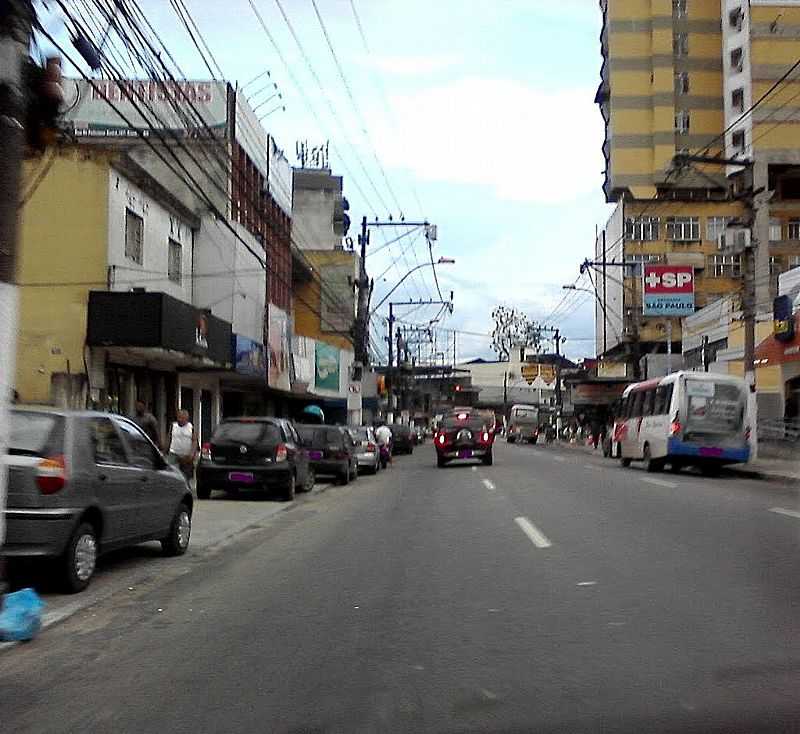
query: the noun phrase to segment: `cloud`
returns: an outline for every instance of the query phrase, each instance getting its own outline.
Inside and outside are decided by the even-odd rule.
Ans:
[[[397,56],[379,56],[365,57],[365,63],[374,67],[380,72],[387,74],[400,76],[430,74],[447,70],[456,66],[460,60],[458,55],[445,55]]]
[[[593,103],[593,90],[587,88],[569,89],[553,92],[540,91],[519,81],[500,79],[465,78],[450,83],[429,87],[420,92],[397,96],[391,99],[401,132],[388,128],[379,128],[375,138],[382,160],[390,167],[405,168],[418,177],[432,181],[484,185],[500,200],[550,203],[572,201],[589,192],[599,190],[604,165],[601,150],[603,136],[601,119]]]

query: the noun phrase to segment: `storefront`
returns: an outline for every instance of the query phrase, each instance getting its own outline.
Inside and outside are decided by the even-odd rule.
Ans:
[[[201,439],[206,439],[217,424],[222,411],[219,373],[232,369],[231,324],[163,293],[91,291],[89,295],[87,334],[89,387],[92,404],[99,408],[130,415],[136,400],[142,399],[158,420],[162,437],[179,408],[187,409]]]

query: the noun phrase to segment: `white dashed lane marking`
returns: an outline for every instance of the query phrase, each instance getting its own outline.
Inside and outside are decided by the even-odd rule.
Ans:
[[[514,519],[515,522],[536,547],[540,549],[550,548],[552,544],[549,539],[527,518],[523,516],[519,516]]]
[[[642,477],[641,481],[651,484],[664,487],[673,488],[677,487],[677,483],[672,482],[665,480],[658,479],[649,477]]]
[[[773,513],[795,518],[800,520],[800,512],[783,508],[777,507],[772,507],[769,511]]]
[[[490,480],[486,479],[482,479],[482,481],[484,485],[488,490],[493,491],[497,488],[496,487]]]

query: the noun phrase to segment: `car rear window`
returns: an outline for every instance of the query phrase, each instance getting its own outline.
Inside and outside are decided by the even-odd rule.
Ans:
[[[392,431],[394,435],[409,436],[412,430],[407,426],[403,425],[392,426]]]
[[[360,440],[369,440],[369,432],[368,428],[364,427],[360,427],[353,430],[354,435]]]
[[[326,428],[325,431],[325,440],[327,443],[334,444],[341,443],[342,439],[342,433],[339,429],[335,428]]]
[[[480,415],[472,414],[468,414],[464,417],[460,419],[458,415],[444,417],[443,426],[446,429],[462,428],[466,427],[475,430],[479,430],[484,427],[485,421]]]
[[[265,443],[278,443],[283,440],[279,427],[269,422],[257,422],[231,421],[220,424],[215,432],[212,441],[226,441],[239,442],[244,444]]]
[[[59,453],[63,450],[64,426],[65,422],[63,416],[29,411],[15,411],[10,412],[10,433],[8,451],[12,454],[34,455],[38,456]]]

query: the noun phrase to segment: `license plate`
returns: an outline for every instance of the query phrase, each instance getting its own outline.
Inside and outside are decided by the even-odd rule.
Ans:
[[[247,483],[253,483],[255,480],[254,474],[249,472],[230,472],[228,476],[229,480],[234,482]]]
[[[323,453],[320,451],[310,451],[309,454],[309,458],[313,460],[318,460],[322,459]]]
[[[472,456],[472,450],[470,449],[461,449],[458,453],[458,458],[462,459],[467,458],[471,458]]]

